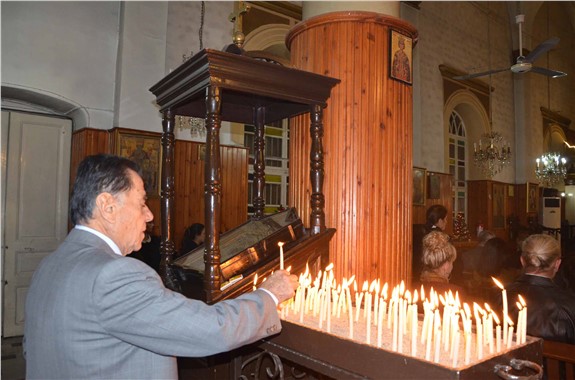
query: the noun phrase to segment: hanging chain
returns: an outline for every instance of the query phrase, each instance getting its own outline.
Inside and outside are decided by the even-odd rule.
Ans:
[[[202,50],[203,48],[203,30],[204,26],[205,10],[205,1],[202,1],[201,4],[201,16],[199,32],[199,50]]]

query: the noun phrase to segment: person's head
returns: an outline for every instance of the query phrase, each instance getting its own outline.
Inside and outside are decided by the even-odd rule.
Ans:
[[[401,36],[398,40],[398,46],[402,51],[405,47],[405,43],[404,38],[401,38]]]
[[[135,250],[139,250],[146,230],[146,223],[153,219],[153,215],[146,204],[146,194],[138,165],[132,161],[118,156],[100,154],[86,157],[79,165],[70,200],[70,214],[73,224],[85,225],[101,232],[112,239],[120,249],[121,253],[126,255]]]
[[[422,262],[424,266],[424,270],[434,271],[446,278],[448,278],[453,268],[453,263],[457,257],[456,248],[448,241],[450,240],[449,235],[439,231],[433,231],[425,235],[423,239]]]
[[[522,245],[521,262],[526,273],[535,274],[551,278],[554,277],[561,263],[561,248],[559,242],[554,238],[548,235],[540,234],[534,234],[536,235],[531,235],[524,240]]]
[[[429,230],[434,226],[444,230],[447,222],[447,209],[442,205],[433,205],[427,209],[426,216],[426,226]]]
[[[482,230],[478,235],[478,244],[479,246],[483,246],[485,245],[487,241],[496,237],[496,235],[492,232],[488,230]]]
[[[197,244],[201,244],[204,242],[205,238],[205,228],[203,224],[198,223],[194,223],[187,228],[184,234],[184,239],[189,241],[193,241],[197,243]]]

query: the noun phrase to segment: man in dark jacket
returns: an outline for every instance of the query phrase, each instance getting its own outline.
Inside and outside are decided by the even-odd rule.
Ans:
[[[516,281],[506,287],[508,295],[509,311],[515,321],[517,316],[516,302],[519,294],[523,297],[527,305],[527,334],[545,339],[575,344],[575,295],[557,286],[552,280],[558,270],[561,263],[561,250],[559,242],[549,235],[531,235],[524,242],[522,246],[521,262],[524,272]]]

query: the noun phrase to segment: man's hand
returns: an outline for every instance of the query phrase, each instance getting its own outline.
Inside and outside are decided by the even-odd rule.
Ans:
[[[274,294],[277,298],[280,304],[285,301],[293,297],[298,286],[298,279],[296,275],[291,274],[287,271],[283,270],[277,270],[263,282],[260,287],[269,291]]]

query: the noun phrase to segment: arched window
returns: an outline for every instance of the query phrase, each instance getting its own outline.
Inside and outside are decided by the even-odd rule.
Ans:
[[[465,124],[461,116],[454,110],[453,110],[450,116],[449,123],[449,171],[453,178],[452,198],[453,208],[453,218],[460,212],[466,217],[466,200],[467,196],[466,177],[467,168],[466,167],[466,146],[467,144]]]

